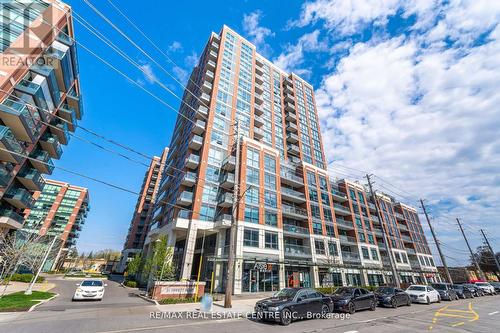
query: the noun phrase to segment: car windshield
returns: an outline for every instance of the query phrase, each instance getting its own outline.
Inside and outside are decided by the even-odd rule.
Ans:
[[[353,290],[354,289],[348,288],[338,288],[335,292],[335,294],[340,295],[351,295]]]
[[[432,284],[432,287],[438,290],[446,290],[447,288],[445,284]]]
[[[479,286],[489,286],[489,284],[487,283],[475,283]]]
[[[86,280],[81,283],[81,286],[86,287],[101,287],[103,285],[102,281],[98,280]]]
[[[376,293],[385,294],[390,294],[394,293],[394,288],[382,287],[383,288],[379,288],[375,290]]]
[[[285,288],[281,290],[274,294],[274,297],[292,297],[296,294],[297,290],[295,289],[289,288]]]
[[[424,291],[426,290],[425,286],[411,286],[407,289],[409,290],[418,291]]]
[[[453,285],[453,288],[458,290],[462,290],[464,287],[461,285]]]

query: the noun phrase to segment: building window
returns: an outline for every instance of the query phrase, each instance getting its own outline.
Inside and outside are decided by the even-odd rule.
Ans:
[[[272,208],[276,208],[277,206],[277,200],[276,193],[274,192],[268,191],[266,190],[264,194],[265,200],[265,205]]]
[[[278,249],[278,234],[276,233],[269,232],[265,232],[265,248],[276,249]]]
[[[259,224],[259,209],[254,207],[250,207],[249,206],[245,207],[245,221],[247,222]]]
[[[329,255],[334,256],[338,256],[338,251],[337,244],[334,242],[329,241],[328,244]]]
[[[273,156],[267,154],[265,155],[264,166],[265,170],[270,172],[275,173],[276,171],[276,162]]]
[[[375,250],[377,249],[371,249],[372,259],[373,260],[377,261],[379,260],[377,251]]]
[[[250,166],[257,168],[260,168],[259,161],[259,151],[255,149],[249,148],[247,151],[247,165]]]
[[[325,254],[325,249],[324,242],[321,240],[315,240],[315,246],[316,254],[323,255]]]
[[[244,246],[257,247],[259,247],[259,231],[254,229],[249,229],[245,228],[244,231]]]
[[[361,249],[362,251],[363,259],[368,260],[370,260],[369,252],[367,248],[366,247],[362,247]]]
[[[266,211],[265,214],[265,224],[271,226],[277,226],[277,214],[272,212]]]

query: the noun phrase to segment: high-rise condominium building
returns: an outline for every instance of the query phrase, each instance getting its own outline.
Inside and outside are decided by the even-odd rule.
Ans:
[[[152,215],[155,200],[168,153],[168,148],[165,148],[160,157],[154,156],[150,163],[148,170],[145,173],[144,178],[131,222],[128,231],[125,243],[122,252],[120,262],[117,268],[117,272],[123,272],[126,267],[127,261],[131,260],[136,254],[142,250],[149,227]]]
[[[60,240],[57,244],[58,248],[53,250],[52,253],[57,253],[56,257],[51,257],[44,267],[45,271],[55,269],[58,262],[62,262],[70,248],[74,247],[87,215],[89,208],[89,197],[88,190],[85,188],[58,181],[46,179],[42,190],[35,192],[33,196],[35,201],[34,206],[25,210],[25,222],[23,226],[23,230],[41,235],[45,235],[58,237]]]
[[[52,159],[60,159],[62,152],[61,145],[69,142],[69,131],[74,131],[78,120],[82,118],[83,112],[78,75],[77,56],[70,7],[58,1],[1,1],[0,6],[0,97],[0,232],[4,234],[22,227],[23,221],[23,210],[31,207],[34,203],[33,192],[42,190],[45,182],[41,174],[51,174],[54,168]]]
[[[202,254],[201,281],[213,282],[214,291],[222,291],[225,287],[232,207],[236,203],[237,229],[234,292],[273,291],[287,286],[356,285],[378,284],[389,280],[391,275],[387,252],[381,242],[380,232],[386,232],[390,239],[389,252],[394,255],[401,280],[418,282],[433,277],[435,269],[415,210],[381,194],[376,197],[382,209],[382,222],[373,217],[373,205],[364,187],[345,180],[331,180],[327,169],[313,87],[295,74],[286,73],[256,52],[255,46],[224,25],[219,34],[212,33],[196,67],[191,74],[177,121],[158,195],[151,228],[145,243],[145,248],[161,234],[168,235],[170,245],[174,246],[174,262],[179,268],[179,279],[196,279]],[[236,156],[236,137],[241,137],[240,155]],[[234,190],[236,181],[240,184],[236,198]],[[381,222],[389,228],[380,229]]]

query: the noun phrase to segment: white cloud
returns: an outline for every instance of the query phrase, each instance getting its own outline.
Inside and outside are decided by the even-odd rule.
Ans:
[[[181,43],[177,41],[173,41],[169,46],[168,49],[171,52],[183,51],[183,47]]]
[[[251,42],[256,45],[258,51],[265,55],[269,55],[271,52],[270,46],[266,42],[266,38],[275,36],[274,34],[269,28],[263,27],[259,25],[262,15],[262,11],[256,11],[249,14],[245,14],[243,18],[242,25],[244,33],[246,34]]]
[[[152,64],[147,63],[139,66],[144,78],[148,83],[154,83],[157,79],[158,81],[156,74],[155,74],[151,65]],[[145,82],[141,79],[140,79],[137,81],[141,83],[141,84]]]
[[[187,81],[189,77],[189,73],[184,69],[178,66],[174,66],[172,70],[176,78],[183,84],[185,84]]]
[[[198,65],[199,57],[197,53],[193,51],[190,55],[187,56],[184,60],[185,63],[188,68],[193,68]]]

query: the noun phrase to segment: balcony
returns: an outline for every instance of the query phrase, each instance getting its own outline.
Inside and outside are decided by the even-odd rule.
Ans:
[[[215,227],[216,229],[229,228],[231,227],[232,220],[232,216],[229,214],[221,214],[217,216],[215,220]]]
[[[264,119],[259,116],[254,116],[254,124],[255,126],[260,128],[261,127],[264,125]]]
[[[352,221],[345,220],[341,218],[336,218],[337,227],[341,229],[348,230],[354,230],[355,228],[352,222]]]
[[[197,135],[193,135],[190,140],[189,143],[189,148],[194,150],[198,150],[202,147],[203,143],[203,139],[201,136]]]
[[[231,171],[235,169],[235,167],[236,161],[235,156],[230,155],[225,158],[222,163],[222,169],[227,171]]]
[[[75,131],[77,125],[76,110],[73,108],[69,107],[69,105],[65,105],[58,109],[58,115],[65,120],[66,120],[69,130],[73,132]]]
[[[254,128],[254,139],[257,139],[258,140],[263,138],[264,134],[263,130],[259,128]]]
[[[219,44],[215,41],[213,41],[210,43],[210,47],[211,51],[213,51],[218,52],[219,48]]]
[[[58,159],[61,157],[62,153],[62,149],[58,139],[56,135],[50,134],[47,131],[40,140],[39,142],[43,150],[47,151],[52,158],[54,158]]]
[[[12,176],[12,166],[11,168],[10,164],[6,164],[0,163],[0,187],[6,187],[10,180]]]
[[[255,93],[260,94],[262,94],[264,90],[262,85],[260,84],[255,84],[254,87]]]
[[[14,230],[21,229],[24,222],[24,217],[14,211],[15,210],[4,208],[0,208],[0,229]]]
[[[188,191],[184,191],[183,190],[177,199],[177,204],[182,206],[191,205],[193,201],[193,193]]]
[[[285,204],[282,204],[281,208],[282,212],[282,215],[285,216],[301,220],[306,220],[308,219],[308,215],[307,210],[299,207],[290,206]]]
[[[42,173],[48,174],[52,174],[53,170],[54,170],[54,166],[51,159],[50,158],[49,154],[45,151],[38,149],[33,152],[32,153],[30,157],[30,161],[34,168],[38,170]]]
[[[76,110],[76,113],[77,119],[81,120],[83,116],[83,102],[82,95],[78,96],[75,91],[75,87],[74,87],[68,92],[67,96],[66,101],[68,105]]]
[[[200,135],[204,133],[206,126],[206,122],[202,120],[198,119],[195,123],[193,127],[192,132],[198,135]]]
[[[232,173],[225,173],[222,178],[221,181],[221,187],[228,189],[233,188],[235,184],[235,175]]]
[[[397,220],[399,221],[403,221],[405,220],[404,216],[400,213],[396,212],[395,215]]]
[[[310,256],[310,248],[306,246],[301,245],[289,244],[285,243],[284,248],[284,252],[285,256]]]
[[[357,243],[356,238],[349,236],[343,235],[339,235],[339,239],[341,244],[353,245],[357,245]]]
[[[212,71],[214,71],[216,67],[216,65],[215,61],[211,60],[210,59],[207,63],[206,67]],[[215,56],[215,60],[217,57],[218,56]]]
[[[264,72],[263,71],[262,67],[258,66],[255,66],[255,71],[256,75],[263,75]]]
[[[35,201],[32,197],[30,192],[23,188],[12,188],[5,193],[3,198],[13,206],[22,209],[31,208]]]
[[[23,184],[23,186],[32,191],[41,191],[45,184],[40,172],[36,169],[32,168],[27,165],[25,165],[21,171],[16,175],[17,179]]]
[[[263,115],[264,112],[261,106],[255,105],[254,106],[254,114],[259,116]]]
[[[281,187],[281,194],[282,198],[288,201],[296,203],[304,203],[306,202],[305,195],[302,193],[289,188],[283,187]]]
[[[201,101],[206,105],[208,105],[210,102],[210,95],[206,93],[202,93],[201,97],[200,98]]]
[[[350,263],[361,263],[360,257],[358,253],[348,252],[346,252],[342,251],[342,258],[343,262]]]
[[[299,140],[299,138],[297,134],[289,132],[286,137],[287,141],[288,142],[293,143],[297,143]]]
[[[373,224],[378,225],[380,225],[380,221],[378,217],[374,215],[370,215],[370,218],[373,222]]]
[[[374,228],[374,231],[375,235],[380,236],[382,237],[383,235],[383,231],[379,228]]]
[[[294,93],[293,86],[291,85],[285,84],[284,87],[284,93],[287,94],[291,94],[293,97]]]
[[[258,84],[263,84],[264,81],[261,75],[256,75],[255,78],[255,82]]]
[[[340,202],[346,202],[348,199],[346,194],[334,188],[332,188],[331,192],[333,200]]]
[[[293,155],[298,156],[300,153],[300,151],[298,146],[294,144],[289,144],[287,149],[288,153]]]
[[[255,60],[255,64],[258,66],[262,67],[264,64],[264,60],[260,58],[256,57]]]
[[[295,112],[295,105],[289,102],[286,102],[285,105],[285,111],[294,112]]]
[[[297,125],[293,123],[289,122],[288,122],[286,127],[286,131],[289,132],[295,132],[295,134],[298,130],[297,129]]]
[[[404,242],[413,242],[411,238],[408,236],[402,235],[401,238]]]
[[[416,255],[416,253],[415,249],[411,248],[405,248],[406,252],[411,255]]]
[[[376,207],[375,204],[374,204],[370,202],[368,204],[370,211],[376,211]]]
[[[186,186],[191,187],[196,183],[196,179],[197,179],[196,173],[192,172],[186,172],[183,177],[182,180],[182,185]]]
[[[25,152],[23,148],[11,132],[10,128],[0,125],[0,160],[2,161],[14,163],[20,163],[24,157],[17,154],[24,154]]]
[[[209,61],[215,62],[217,59],[218,55],[216,51],[212,50],[211,50],[208,55],[209,59]]]
[[[74,80],[74,76],[76,73],[76,63],[74,63],[76,59],[72,53],[74,53],[74,47],[68,47],[68,46],[58,42],[54,42],[50,48],[50,52],[48,55],[51,59],[51,64],[55,69],[57,81],[61,91],[67,92]]]
[[[36,122],[26,104],[6,99],[0,105],[0,118],[7,127],[9,127],[16,138],[22,141],[33,143],[39,133],[40,123]]]
[[[198,155],[192,153],[188,155],[188,156],[186,159],[186,167],[188,167],[190,169],[195,169],[198,167],[200,159]]]
[[[304,185],[304,179],[291,171],[283,170],[281,170],[280,174],[282,182],[282,183],[290,185],[296,187],[303,187]]]
[[[201,119],[207,119],[208,115],[208,108],[204,106],[200,105],[197,110],[196,114],[196,118]]]
[[[286,88],[286,86],[291,87],[293,87],[293,83],[291,79],[289,77],[285,77],[283,80],[283,84]]]
[[[407,226],[402,224],[400,224],[398,225],[400,230],[403,231],[408,232],[409,230]]]
[[[287,113],[286,111],[286,115],[285,119],[290,122],[295,123],[297,122],[297,117],[295,113],[296,112],[292,112],[288,111]]]
[[[291,224],[283,224],[283,232],[285,233],[292,234],[309,236],[309,229],[307,228]]]
[[[204,81],[204,82],[201,88],[203,89],[201,90],[207,94],[210,94],[213,88],[213,87],[212,83],[208,82],[209,81]]]
[[[70,138],[69,135],[68,125],[64,122],[57,120],[57,122],[53,123],[49,128],[51,133],[57,136],[59,142],[64,145],[68,144]]]
[[[233,195],[230,193],[223,193],[219,198],[218,202],[218,206],[227,208],[228,207],[232,207],[233,203]]]
[[[255,103],[259,105],[260,105],[264,102],[263,98],[261,94],[255,94],[254,97]]]
[[[293,95],[289,93],[286,93],[284,98],[285,102],[286,102],[289,103],[287,102],[294,103],[295,101],[295,99]]]
[[[209,82],[213,82],[214,78],[214,73],[212,71],[208,70],[207,70],[205,74],[205,79],[209,81]]]

